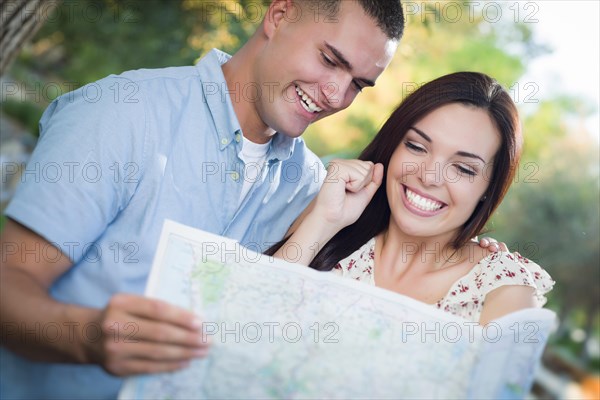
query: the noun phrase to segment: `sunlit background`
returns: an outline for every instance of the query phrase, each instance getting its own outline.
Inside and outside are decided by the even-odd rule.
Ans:
[[[369,142],[395,105],[418,85],[446,73],[462,70],[481,71],[493,76],[507,88],[520,109],[526,140],[523,161],[511,191],[490,226],[489,235],[506,242],[508,246],[544,266],[557,282],[547,305],[559,314],[560,323],[544,356],[543,365],[530,398],[597,398],[599,391],[600,354],[599,153],[599,3],[595,1],[476,1],[417,1],[404,2],[408,26],[395,59],[373,89],[366,90],[350,109],[311,126],[304,137],[314,151],[325,159],[334,156],[354,157]],[[49,7],[39,32],[23,46],[19,56],[2,78],[2,164],[26,161],[38,134],[37,122],[48,103],[58,95],[110,74],[130,69],[188,65],[214,46],[232,53],[250,36],[266,10],[263,2],[238,0],[202,1],[178,0],[73,0],[61,2],[52,12]],[[4,207],[20,177],[3,167],[1,202]]]

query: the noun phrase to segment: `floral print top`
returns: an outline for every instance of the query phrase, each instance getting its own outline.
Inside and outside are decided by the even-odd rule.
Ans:
[[[453,284],[445,296],[437,301],[435,305],[437,308],[474,322],[478,323],[486,295],[491,291],[505,285],[523,285],[533,287],[540,307],[546,302],[545,294],[552,289],[554,282],[548,273],[537,264],[521,256],[506,252],[499,252],[488,255],[480,261],[465,275]],[[375,285],[374,276],[374,270],[375,238],[372,238],[352,254],[338,263],[332,271],[338,275]]]

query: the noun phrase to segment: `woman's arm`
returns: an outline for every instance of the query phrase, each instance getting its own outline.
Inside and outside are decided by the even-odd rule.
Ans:
[[[518,285],[506,285],[498,288],[487,294],[479,321],[480,325],[485,325],[491,321],[513,312],[528,308],[532,308],[538,306],[535,294],[535,288],[530,286]]]
[[[379,187],[383,177],[383,165],[366,161],[356,160],[334,160],[329,164],[326,179],[317,197],[310,204],[288,231],[291,235],[286,242],[273,256],[286,260],[306,265],[311,262],[318,252],[335,234],[345,227],[355,222],[362,213]]]

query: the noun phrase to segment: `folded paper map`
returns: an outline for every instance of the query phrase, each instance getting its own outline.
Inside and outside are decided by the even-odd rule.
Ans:
[[[149,279],[146,294],[192,310],[204,320],[203,332],[212,345],[208,358],[194,360],[189,367],[179,372],[137,376],[126,380],[119,395],[120,399],[375,399],[522,398],[528,394],[542,351],[555,322],[555,313],[544,309],[528,309],[508,315],[483,327],[396,293],[257,253],[232,240],[166,220]]]

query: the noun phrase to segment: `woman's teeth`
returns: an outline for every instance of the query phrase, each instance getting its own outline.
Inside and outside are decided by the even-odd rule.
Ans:
[[[297,86],[295,86],[296,91],[299,96],[301,97],[302,101],[300,102],[306,111],[313,113],[321,112],[323,110],[315,104],[310,97],[309,97]]]
[[[419,195],[407,188],[406,189],[406,194],[408,201],[409,199],[410,204],[423,211],[435,211],[441,208],[444,204],[440,202],[433,200],[425,198]]]

